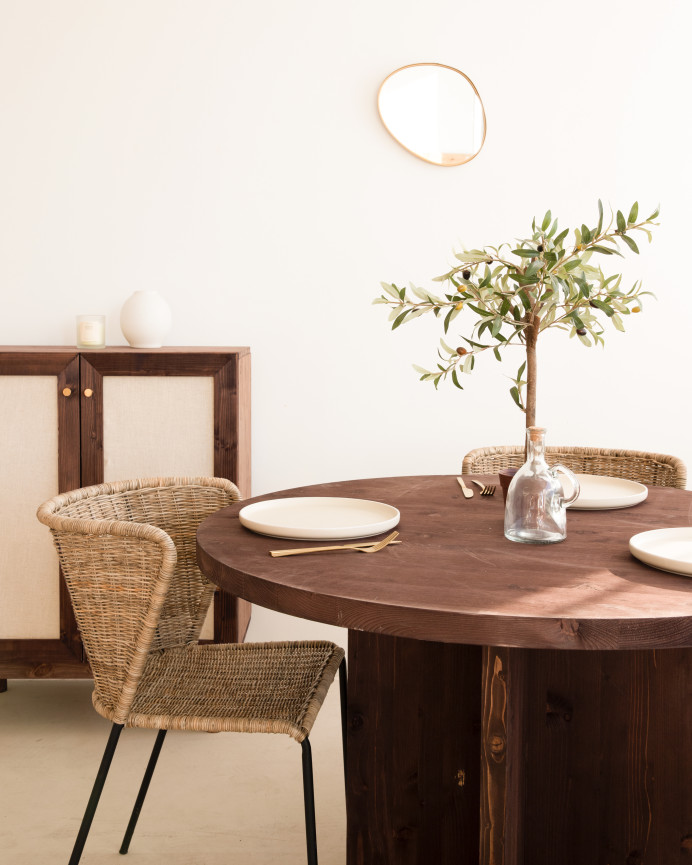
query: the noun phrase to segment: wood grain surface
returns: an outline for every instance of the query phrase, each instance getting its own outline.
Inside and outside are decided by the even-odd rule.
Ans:
[[[692,722],[689,705],[692,688],[692,651],[687,649],[575,652],[485,648],[481,762],[481,865],[683,865],[692,861]]]
[[[348,685],[349,689],[347,791],[348,831],[348,862],[358,865],[369,863],[395,863],[399,865],[424,865],[453,862],[457,865],[478,865],[480,758],[481,648],[434,643],[352,631],[349,635]]]
[[[648,499],[636,507],[606,511],[569,511],[566,541],[546,546],[517,544],[506,540],[503,533],[503,503],[501,495],[464,499],[453,475],[359,480],[293,489],[249,500],[254,501],[300,495],[353,497],[386,502],[400,509],[400,543],[372,556],[343,552],[281,558],[270,558],[268,550],[305,544],[259,536],[240,525],[238,512],[245,502],[219,512],[203,523],[198,534],[198,556],[205,574],[228,591],[266,607],[310,619],[361,630],[432,641],[523,648],[587,649],[648,649],[692,646],[692,580],[648,567],[629,554],[629,537],[648,529],[689,525],[692,512],[692,493],[670,488],[650,488]],[[494,478],[477,476],[488,483]]]

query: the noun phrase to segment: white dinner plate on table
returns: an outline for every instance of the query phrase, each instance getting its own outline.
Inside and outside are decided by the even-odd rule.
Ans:
[[[629,544],[630,552],[641,561],[656,568],[678,574],[692,576],[692,527],[680,527],[678,528],[665,528],[643,532],[631,537]]]
[[[304,540],[339,540],[374,536],[390,529],[399,524],[400,512],[392,506],[380,502],[349,498],[327,497],[294,497],[258,502],[243,507],[238,514],[241,524],[255,532],[273,537]]]
[[[648,490],[646,486],[634,481],[612,477],[575,473],[580,485],[580,492],[578,498],[568,507],[575,510],[608,509],[614,509],[630,507],[640,503],[647,498]],[[570,495],[572,488],[568,476],[561,474],[559,476],[566,495]]]

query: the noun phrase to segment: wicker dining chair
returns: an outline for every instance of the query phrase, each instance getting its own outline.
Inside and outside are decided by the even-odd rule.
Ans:
[[[94,680],[93,703],[96,711],[112,722],[110,736],[68,865],[78,865],[123,725],[159,730],[119,853],[127,852],[167,730],[285,733],[301,744],[308,865],[317,864],[312,758],[308,736],[338,668],[342,715],[342,742],[345,754],[344,719],[346,695],[344,650],[328,641],[233,644],[198,644],[198,638],[215,588],[199,571],[196,560],[196,530],[203,518],[241,498],[235,485],[222,478],[153,478],[101,484],[56,496],[39,507],[37,518],[51,529]]]
[[[568,446],[547,446],[546,455],[549,463],[561,463],[575,472],[615,477],[637,481],[644,484],[685,489],[687,477],[686,465],[678,458],[668,455],[629,450]],[[501,469],[520,467],[525,461],[523,446],[495,446],[479,448],[469,451],[463,459],[462,474],[495,474]]]

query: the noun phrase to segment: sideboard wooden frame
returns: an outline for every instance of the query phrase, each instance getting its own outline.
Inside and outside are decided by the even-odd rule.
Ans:
[[[156,349],[134,349],[127,347],[111,347],[97,351],[85,351],[64,347],[17,346],[0,348],[0,375],[55,375],[58,412],[58,464],[59,492],[103,482],[103,377],[108,375],[129,376],[211,376],[214,384],[214,475],[227,478],[236,483],[244,497],[250,496],[250,348],[175,347]],[[65,584],[60,576],[60,634],[58,639],[0,639],[0,691],[6,690],[8,678],[86,678],[91,676]],[[237,642],[243,640],[250,620],[251,604],[219,589],[215,596],[214,619],[214,642]],[[70,397],[63,394],[64,388],[70,388]]]

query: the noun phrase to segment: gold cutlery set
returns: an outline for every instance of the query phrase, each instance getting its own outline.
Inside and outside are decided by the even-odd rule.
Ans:
[[[302,554],[343,550],[353,550],[365,553],[374,553],[379,551],[390,544],[402,542],[395,540],[399,533],[395,531],[378,542],[363,542],[334,546],[328,546],[308,548],[289,549],[270,551],[271,557],[279,557]]]
[[[471,483],[476,484],[480,489],[480,496],[490,496],[494,495],[496,489],[495,485],[486,485],[481,482],[474,479],[470,479]],[[457,480],[461,486],[464,497],[469,498],[473,497],[473,490],[466,486],[466,485],[461,477],[457,477]]]

